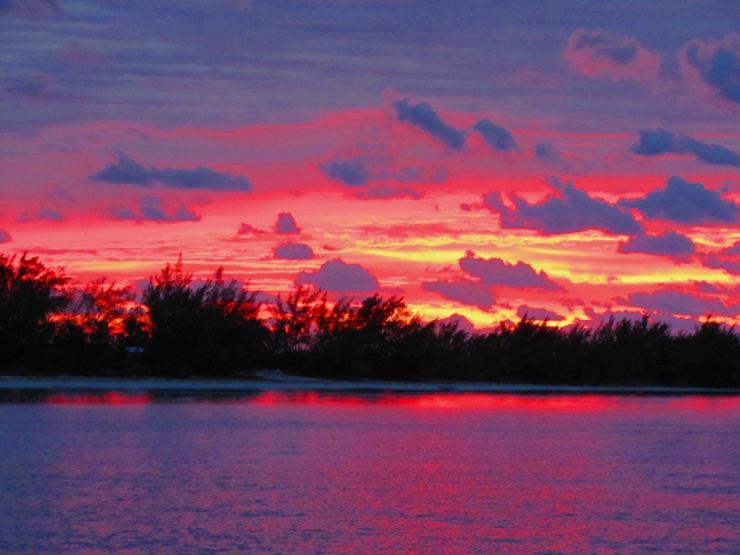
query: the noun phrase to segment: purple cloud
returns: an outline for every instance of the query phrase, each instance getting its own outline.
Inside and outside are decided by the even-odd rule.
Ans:
[[[276,259],[296,260],[307,260],[313,258],[314,254],[312,250],[308,245],[292,242],[287,242],[276,247],[273,252]]]
[[[206,167],[199,167],[195,169],[160,169],[153,167],[147,168],[122,153],[118,153],[118,161],[105,167],[97,173],[88,177],[91,181],[115,184],[130,184],[142,186],[150,186],[155,182],[168,187],[181,189],[223,191],[251,191],[252,186],[249,180],[243,175],[236,176],[225,172],[218,172]]]
[[[328,177],[340,180],[344,185],[351,186],[366,186],[370,173],[361,159],[350,159],[348,160],[331,160],[325,164],[319,166],[319,169],[325,173]]]
[[[494,297],[489,287],[477,281],[462,278],[454,281],[446,281],[440,280],[422,283],[422,290],[440,294],[443,298],[478,307],[485,311],[490,310],[495,301]]]
[[[600,30],[585,30],[581,29],[576,31],[569,37],[564,57],[573,68],[581,73],[593,77],[606,77],[616,80],[633,80],[651,83],[655,83],[660,76],[661,64],[661,55],[651,53],[633,37],[623,36],[615,36]]]
[[[168,211],[163,208],[163,201],[157,197],[146,197],[142,199],[137,215],[133,210],[126,207],[121,207],[115,206],[111,208],[111,215],[113,219],[121,220],[149,221],[166,223],[187,222],[196,222],[200,220],[200,217],[183,206],[178,207],[173,211]]]
[[[325,262],[317,271],[309,272],[300,272],[295,281],[295,285],[312,285],[325,291],[343,293],[364,293],[379,290],[379,284],[376,278],[368,271],[358,264],[348,264],[338,258]]]
[[[526,263],[519,261],[515,264],[508,263],[499,258],[484,259],[476,257],[472,251],[467,251],[465,256],[459,260],[460,268],[471,276],[479,278],[482,284],[489,286],[504,286],[518,288],[534,288],[553,291],[563,291],[563,287],[552,281],[544,271],[536,272],[533,267]]]
[[[297,225],[296,221],[290,213],[283,212],[283,213],[278,214],[276,223],[273,231],[277,234],[299,234],[301,230]]]
[[[651,293],[638,292],[628,295],[627,299],[621,298],[616,298],[617,304],[642,308],[650,311],[678,315],[683,315],[696,317],[708,314],[731,317],[737,315],[740,310],[738,306],[727,307],[715,298],[698,297],[688,293],[666,290],[661,290]]]
[[[2,244],[10,242],[13,240],[12,237],[9,232],[5,231],[7,230],[0,229],[0,244]]]
[[[665,188],[652,191],[641,199],[619,201],[621,206],[638,209],[648,219],[654,219],[694,225],[722,223],[736,223],[738,219],[738,206],[734,201],[724,199],[719,192],[706,189],[702,183],[692,183],[674,175],[667,180]]]
[[[472,128],[481,134],[487,144],[497,151],[504,152],[519,152],[519,149],[511,133],[503,127],[485,118],[478,121]]]
[[[678,259],[686,259],[697,252],[695,246],[691,239],[684,235],[673,231],[668,231],[660,235],[643,235],[635,237],[631,237],[627,242],[620,242],[617,251],[621,253],[639,253],[672,257]]]
[[[259,229],[243,222],[242,222],[239,227],[237,231],[237,235],[258,234],[263,234],[267,233],[265,230]]]
[[[22,214],[19,219],[20,222],[41,221],[53,221],[60,222],[65,221],[64,216],[55,210],[47,208],[43,206],[36,212]]]
[[[526,317],[533,320],[542,321],[546,320],[553,321],[563,321],[565,318],[553,311],[542,308],[534,308],[523,304],[518,307],[516,315],[522,318]]]
[[[514,210],[505,206],[500,193],[492,192],[483,196],[484,203],[487,208],[501,215],[501,227],[511,229],[529,229],[536,230],[545,235],[560,234],[593,229],[616,235],[641,235],[643,231],[642,225],[623,207],[611,204],[603,200],[591,198],[585,191],[577,189],[570,180],[564,184],[557,178],[552,178],[547,183],[558,192],[558,196],[550,196],[540,203],[532,204],[512,193],[510,197],[514,205]]]
[[[686,62],[698,72],[703,82],[713,89],[723,98],[735,103],[740,103],[740,37],[735,34],[730,34],[721,42],[711,40],[707,42],[696,39],[690,42],[685,50],[684,55]]]
[[[678,154],[694,154],[700,161],[710,164],[740,167],[740,154],[735,152],[720,145],[704,143],[688,136],[677,136],[673,133],[665,130],[639,130],[639,142],[631,147],[631,152],[638,155],[651,156],[669,153]]]
[[[733,275],[740,275],[740,241],[736,241],[733,245],[718,252],[710,253],[704,253],[700,254],[700,260],[705,267],[724,270]]]
[[[364,200],[393,199],[391,198],[408,198],[416,200],[423,198],[424,194],[421,192],[411,188],[403,187],[378,186],[358,191],[353,195],[357,198]]]
[[[433,159],[424,158],[417,152],[413,157],[407,151],[393,147],[385,143],[360,143],[351,147],[345,148],[334,154],[329,161],[318,166],[320,170],[330,178],[340,180],[346,187],[363,187],[373,182],[392,180],[401,183],[441,182],[445,180],[447,175],[445,166]]]
[[[553,143],[549,141],[545,141],[534,146],[534,153],[537,158],[546,162],[555,162],[558,158],[558,153]]]
[[[424,101],[414,105],[410,105],[408,99],[394,102],[393,105],[397,112],[397,118],[399,122],[408,122],[422,129],[432,136],[440,141],[444,144],[456,150],[462,150],[465,145],[465,136],[463,132],[453,127],[446,124],[431,107],[430,104]]]
[[[475,331],[475,326],[469,319],[464,316],[457,313],[452,313],[449,317],[438,319],[436,323],[438,328],[442,326],[452,324],[456,325],[458,331],[462,331],[469,334],[473,334]]]

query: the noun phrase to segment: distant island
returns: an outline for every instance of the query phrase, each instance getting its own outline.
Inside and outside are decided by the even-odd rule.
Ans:
[[[260,369],[278,369],[292,375],[351,380],[370,379],[397,381],[446,381],[526,384],[651,386],[740,388],[740,337],[735,330],[709,318],[692,333],[672,334],[668,324],[650,321],[647,316],[639,321],[609,319],[593,330],[578,325],[559,328],[524,317],[517,324],[501,323],[492,333],[468,333],[451,324],[424,322],[398,297],[383,298],[377,294],[360,301],[345,298],[331,303],[323,291],[300,286],[267,306],[258,301],[258,294],[225,277],[220,267],[211,280],[196,285],[179,260],[151,278],[139,300],[131,291],[100,279],[76,289],[64,272],[50,269],[36,257],[20,256],[0,255],[0,374],[25,376],[74,375],[82,376],[247,378]]]

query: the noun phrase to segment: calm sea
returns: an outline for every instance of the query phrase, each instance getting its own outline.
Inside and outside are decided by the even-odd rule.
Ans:
[[[0,552],[14,554],[411,553],[740,553],[740,397],[647,397],[576,395],[409,394],[295,393],[267,391],[246,395],[174,395],[163,393],[5,393],[0,404]]]

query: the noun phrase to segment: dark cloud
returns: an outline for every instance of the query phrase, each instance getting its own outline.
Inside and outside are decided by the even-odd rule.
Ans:
[[[480,279],[481,283],[487,286],[502,286],[518,288],[535,288],[553,291],[560,291],[564,288],[551,280],[544,271],[537,272],[529,264],[519,261],[515,264],[508,263],[499,258],[484,259],[476,257],[473,252],[467,251],[465,256],[459,260],[460,268],[470,275]]]
[[[64,216],[55,210],[44,207],[43,205],[37,212],[22,214],[18,220],[22,222],[39,221],[55,221],[60,222],[65,221]]]
[[[454,281],[445,281],[441,280],[422,283],[423,290],[440,294],[443,298],[478,307],[485,311],[490,310],[495,302],[494,296],[489,287],[477,281],[462,278]]]
[[[660,235],[643,235],[635,237],[631,237],[627,242],[620,242],[617,250],[621,253],[639,253],[672,257],[678,259],[686,259],[697,252],[695,246],[691,239],[684,235],[673,231],[668,231]]]
[[[13,240],[12,237],[9,232],[5,231],[7,230],[0,229],[0,244],[2,244],[10,242]]]
[[[314,255],[313,251],[308,245],[292,242],[287,242],[276,247],[273,252],[276,259],[296,260],[305,260],[312,259]]]
[[[740,275],[740,240],[731,246],[718,252],[710,253],[704,253],[700,255],[700,259],[703,265],[710,268],[724,270],[733,275]]]
[[[410,105],[408,99],[394,102],[393,105],[397,112],[397,119],[401,122],[408,122],[419,127],[446,145],[456,150],[461,150],[465,145],[465,136],[463,132],[453,127],[446,124],[431,107],[430,104],[424,101],[414,105]]]
[[[268,233],[264,230],[256,228],[248,224],[241,222],[238,230],[237,231],[237,235],[258,234],[265,234]]]
[[[717,165],[740,166],[740,154],[735,152],[720,145],[704,143],[688,136],[677,136],[673,133],[665,130],[639,130],[639,141],[630,150],[635,154],[649,156],[671,153],[676,154],[693,154],[701,161],[708,164]]]
[[[113,219],[122,220],[149,221],[166,223],[185,222],[195,222],[200,220],[200,217],[182,205],[173,211],[167,211],[164,207],[163,201],[157,197],[145,197],[141,202],[139,209],[138,214],[126,207],[111,207],[111,215]]]
[[[553,162],[558,159],[558,155],[557,151],[552,142],[548,141],[541,143],[534,146],[534,152],[536,157],[541,160],[548,162]]]
[[[160,169],[153,167],[147,168],[128,157],[124,153],[119,153],[117,162],[106,166],[99,172],[90,176],[91,181],[118,184],[130,184],[144,186],[150,186],[155,182],[168,187],[184,189],[223,191],[250,191],[252,187],[250,181],[243,175],[237,176],[224,172],[218,172],[206,167],[199,167],[195,169]]]
[[[722,250],[721,254],[725,256],[740,256],[740,241],[736,241],[733,245]]]
[[[414,189],[406,187],[379,186],[357,191],[354,195],[356,198],[364,200],[402,198],[410,198],[416,200],[423,198],[423,193]]]
[[[485,118],[478,121],[472,128],[481,134],[487,144],[497,151],[506,152],[518,152],[519,149],[511,133],[503,127]]]
[[[118,153],[118,163],[107,165],[99,172],[90,176],[91,181],[119,184],[131,184],[145,186],[151,185],[152,179],[148,169],[144,167],[122,153]]]
[[[738,205],[732,201],[723,199],[719,192],[706,189],[702,183],[691,183],[677,176],[673,176],[667,180],[665,188],[656,190],[649,193],[642,199],[628,200],[622,200],[619,204],[625,207],[638,209],[647,219],[655,219],[693,225],[725,223],[734,223],[738,221]]]
[[[696,283],[696,289],[699,293],[710,294],[719,294],[722,292],[720,288],[715,285],[709,283],[705,281],[700,282]]]
[[[700,254],[700,260],[705,267],[724,270],[730,274],[735,275],[740,275],[740,257],[725,257],[717,253]]]
[[[696,42],[688,46],[685,52],[685,57],[689,64],[698,70],[703,80],[724,98],[735,103],[740,103],[740,54],[736,51],[722,47],[714,49],[704,47]]]
[[[296,221],[292,215],[292,214],[286,212],[278,214],[274,229],[275,234],[299,234],[301,230],[297,225]]]
[[[523,304],[518,307],[517,314],[521,318],[528,318],[533,320],[542,321],[546,320],[553,321],[563,321],[565,318],[553,311],[547,309],[531,307]]]
[[[296,285],[308,284],[329,292],[348,293],[364,293],[379,290],[379,284],[376,278],[368,271],[358,264],[348,264],[338,258],[326,262],[315,272],[300,272],[295,281]]]
[[[628,295],[627,299],[620,298],[616,299],[618,304],[642,308],[650,311],[671,314],[671,315],[702,316],[710,314],[714,315],[731,317],[737,314],[740,309],[736,307],[727,307],[715,298],[698,297],[688,293],[666,290],[660,290],[652,293],[639,292]]]
[[[352,160],[333,160],[319,166],[319,169],[325,173],[329,178],[338,179],[345,185],[350,186],[365,186],[371,173],[364,167],[362,160],[358,159]]]
[[[420,183],[443,182],[447,176],[447,171],[445,166],[435,159],[423,158],[418,151],[414,157],[410,153],[385,143],[360,143],[343,149],[338,152],[326,163],[319,165],[319,170],[329,177],[340,181],[347,187],[364,187],[372,182],[393,181],[401,183]]]
[[[600,230],[606,233],[620,235],[641,235],[643,231],[642,225],[624,208],[601,200],[592,198],[584,191],[578,189],[570,182],[562,183],[557,177],[548,181],[549,185],[557,191],[558,196],[550,196],[540,203],[532,204],[514,194],[509,194],[515,208],[511,209],[505,206],[500,193],[490,193],[483,196],[485,206],[490,210],[501,214],[501,227],[511,229],[532,229],[546,235],[567,233],[592,229]]]

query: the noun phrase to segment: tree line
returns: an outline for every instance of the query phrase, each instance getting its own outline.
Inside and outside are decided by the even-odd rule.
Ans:
[[[222,267],[206,283],[194,283],[192,275],[184,272],[181,259],[152,278],[138,299],[131,289],[98,279],[79,289],[63,271],[49,268],[36,257],[0,255],[0,373],[22,375],[74,374],[78,375],[190,377],[248,377],[257,369],[280,369],[289,374],[340,379],[375,379],[413,381],[448,380],[475,382],[587,385],[660,385],[706,387],[740,387],[740,338],[735,329],[708,319],[692,333],[671,334],[669,325],[644,318],[638,321],[610,319],[593,329],[577,325],[562,329],[524,317],[517,324],[501,323],[493,332],[468,334],[453,323],[425,322],[398,297],[384,298],[376,294],[359,301],[346,298],[331,302],[325,292],[302,286],[266,305],[259,302],[257,293],[224,276]]]

